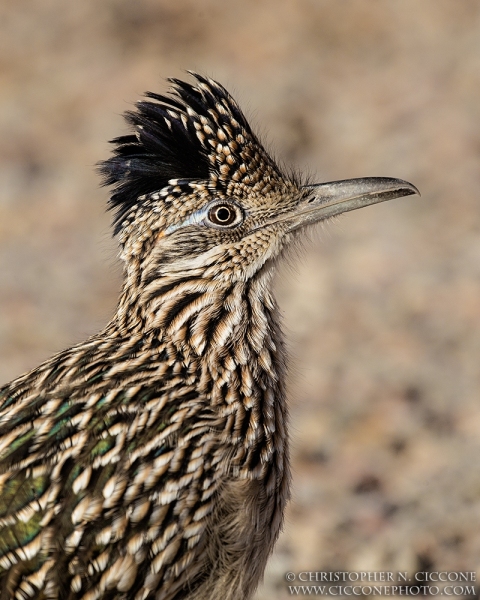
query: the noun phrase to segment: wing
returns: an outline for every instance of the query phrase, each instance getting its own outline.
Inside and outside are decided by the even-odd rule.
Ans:
[[[132,364],[132,353],[127,368],[120,360],[106,367],[102,360],[94,360],[87,347],[83,360],[75,353],[75,368],[71,364],[73,354],[64,353],[37,370],[0,390],[0,595],[17,598],[117,598],[150,598],[161,585],[164,599],[174,598],[177,591],[186,585],[195,587],[195,577],[204,566],[199,558],[207,542],[207,529],[212,518],[214,501],[222,481],[219,424],[194,380],[176,372],[157,352],[155,361],[142,356],[142,365]]]

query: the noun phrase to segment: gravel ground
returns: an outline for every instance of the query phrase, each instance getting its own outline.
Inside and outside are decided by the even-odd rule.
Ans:
[[[473,0],[356,0],[239,1],[89,0],[68,3],[57,0],[2,0],[0,12],[0,380],[6,381],[100,328],[114,309],[121,277],[105,207],[107,191],[99,188],[93,165],[108,155],[107,140],[125,131],[120,115],[146,90],[166,91],[165,78],[192,69],[214,76],[231,89],[281,160],[314,174],[319,181],[374,175],[401,177],[417,185],[423,194],[353,212],[323,227],[294,262],[279,273],[277,287],[291,350],[291,398],[294,487],[285,527],[257,600],[288,599],[286,571],[480,571],[480,469],[476,466],[480,452],[480,199],[480,4]]]

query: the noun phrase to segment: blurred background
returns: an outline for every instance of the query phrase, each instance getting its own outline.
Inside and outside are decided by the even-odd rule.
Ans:
[[[182,77],[189,68],[215,77],[232,92],[279,159],[313,175],[319,181],[365,176],[394,176],[417,184],[423,197],[410,197],[353,212],[323,226],[294,265],[280,270],[276,290],[284,314],[291,355],[290,385],[294,486],[285,529],[256,600],[288,598],[285,571],[480,571],[480,169],[480,4],[475,0],[349,0],[243,1],[87,0],[2,0],[0,7],[0,381],[7,381],[102,327],[113,312],[122,277],[105,207],[109,191],[100,188],[93,164],[109,155],[108,140],[126,131],[121,116],[147,90],[166,92],[166,77]]]

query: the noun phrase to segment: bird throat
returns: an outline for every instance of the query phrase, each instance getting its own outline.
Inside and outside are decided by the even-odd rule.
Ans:
[[[286,444],[283,440],[286,420],[285,366],[286,358],[277,305],[270,289],[271,272],[261,271],[247,281],[237,281],[227,284],[205,279],[200,276],[184,278],[159,278],[142,287],[142,296],[135,296],[130,289],[124,290],[114,319],[109,327],[117,331],[116,335],[142,338],[143,348],[149,347],[152,363],[159,361],[159,377],[165,382],[166,370],[171,371],[172,387],[176,378],[199,395],[199,401],[208,404],[220,423],[224,437],[232,446],[233,455],[231,465],[234,475],[252,479],[273,477],[271,484],[275,489],[284,476],[282,464],[286,461]],[[273,465],[278,472],[272,474]]]

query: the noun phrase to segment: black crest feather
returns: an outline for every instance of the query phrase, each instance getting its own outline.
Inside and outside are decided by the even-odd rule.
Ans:
[[[153,101],[144,100],[136,103],[136,110],[127,112],[124,117],[135,133],[113,139],[111,143],[115,145],[111,158],[99,164],[99,170],[103,177],[103,185],[113,185],[113,191],[108,206],[115,211],[114,225],[116,234],[120,231],[125,217],[139,201],[139,197],[153,193],[167,186],[170,179],[195,180],[208,180],[212,170],[212,161],[208,159],[214,143],[209,143],[198,131],[198,123],[207,123],[214,132],[221,126],[232,134],[241,133],[256,140],[245,117],[237,104],[222,85],[192,72],[197,82],[196,86],[177,79],[168,79],[174,85],[168,96],[148,92],[144,95]]]

